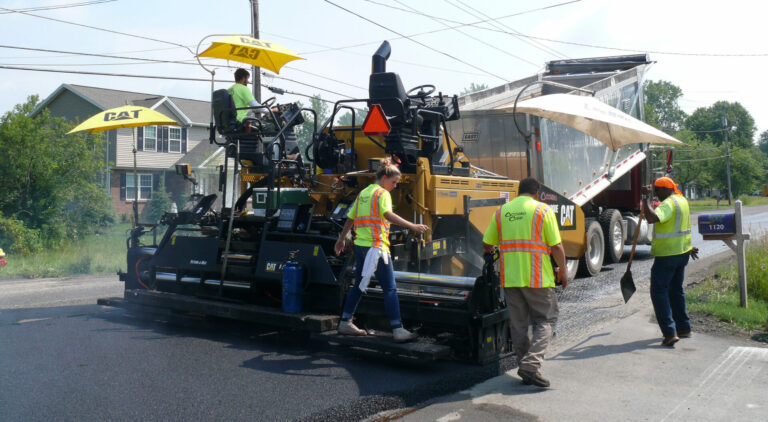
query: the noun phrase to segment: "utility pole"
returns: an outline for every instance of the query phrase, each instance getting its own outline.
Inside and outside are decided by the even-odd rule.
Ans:
[[[251,33],[252,37],[258,39],[259,37],[259,17],[258,0],[249,0],[251,5]],[[252,73],[251,77],[253,94],[255,99],[261,104],[261,86],[260,67],[252,66]]]
[[[728,136],[727,120],[726,116],[725,111],[723,111],[722,120],[723,133],[725,138],[726,154],[726,172],[727,180],[728,196],[728,200],[729,206],[732,205],[731,175],[730,166],[730,158]]]

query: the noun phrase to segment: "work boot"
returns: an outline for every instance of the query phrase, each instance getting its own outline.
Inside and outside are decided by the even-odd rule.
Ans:
[[[546,388],[550,386],[549,380],[545,378],[538,372],[534,373],[529,371],[518,370],[518,374],[521,378],[524,385],[535,385],[539,387]]]
[[[336,331],[340,334],[354,336],[363,336],[367,335],[366,331],[359,328],[353,323],[348,320],[341,320]]]
[[[679,341],[679,337],[677,335],[673,335],[671,336],[665,336],[661,344],[662,346],[673,347],[676,342]]]
[[[409,331],[402,327],[397,328],[393,329],[393,338],[395,342],[400,343],[404,343],[414,340],[419,337],[417,334]]]
[[[692,335],[690,330],[686,331],[679,331],[677,334],[678,337],[682,339],[683,338],[690,338]]]

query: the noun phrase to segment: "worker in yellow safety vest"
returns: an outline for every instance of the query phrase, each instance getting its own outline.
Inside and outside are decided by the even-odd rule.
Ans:
[[[526,386],[531,384],[541,387],[549,387],[550,382],[542,376],[540,369],[559,312],[555,292],[556,280],[565,289],[568,282],[565,255],[555,214],[543,203],[537,200],[540,188],[539,182],[533,178],[526,178],[520,182],[517,197],[499,208],[486,230],[483,240],[484,253],[492,253],[498,246],[501,263],[501,281],[505,296],[512,339],[518,359],[518,374]],[[550,254],[554,259],[558,269],[556,277],[550,259]],[[534,335],[529,339],[528,330],[532,322]]]
[[[355,266],[355,285],[348,293],[338,329],[339,334],[361,336],[367,335],[366,331],[359,328],[352,322],[352,317],[373,274],[383,290],[385,308],[393,333],[393,339],[397,342],[406,342],[416,339],[417,335],[405,329],[402,324],[398,298],[395,283],[393,265],[389,249],[389,233],[390,223],[403,226],[419,234],[426,232],[428,227],[422,224],[415,224],[407,221],[393,212],[390,192],[396,188],[401,176],[399,169],[388,158],[381,161],[379,169],[376,174],[376,183],[370,185],[361,191],[348,213],[345,225],[335,246],[336,255],[341,255],[345,249],[347,235],[354,226],[355,232],[354,248]]]
[[[654,224],[651,253],[655,257],[651,272],[651,286],[650,293],[657,321],[663,334],[662,346],[673,346],[679,339],[691,336],[690,320],[687,313],[683,285],[685,268],[690,258],[698,259],[698,248],[692,247],[691,236],[690,209],[687,201],[670,177],[662,177],[655,180],[653,190],[661,203],[654,209],[651,203],[651,186],[642,186],[641,191],[643,198],[644,216],[649,224]]]

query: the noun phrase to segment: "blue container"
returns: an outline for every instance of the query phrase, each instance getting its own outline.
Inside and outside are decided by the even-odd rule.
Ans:
[[[301,312],[302,304],[303,272],[301,264],[294,260],[294,257],[285,262],[283,269],[282,288],[282,308],[284,312],[293,313],[297,313]]]

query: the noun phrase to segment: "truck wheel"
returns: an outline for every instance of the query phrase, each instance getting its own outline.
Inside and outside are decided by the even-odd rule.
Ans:
[[[605,253],[605,241],[603,232],[599,222],[592,220],[587,223],[586,237],[587,247],[584,255],[579,259],[579,275],[590,277],[599,273],[602,268]]]
[[[575,279],[579,266],[579,260],[567,259],[566,264],[567,271],[568,281],[571,281]]]
[[[623,229],[621,213],[615,209],[607,209],[599,216],[599,221],[604,234],[605,246],[605,256],[608,262],[612,263],[616,263],[620,262],[624,250],[625,234]]]

